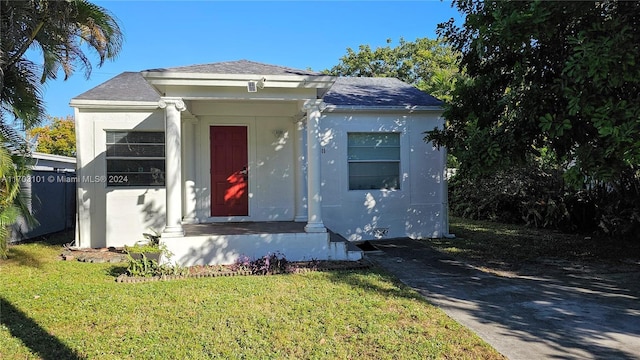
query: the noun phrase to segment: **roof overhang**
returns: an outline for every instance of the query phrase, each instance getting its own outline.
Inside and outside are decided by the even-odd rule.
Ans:
[[[274,75],[252,74],[228,74],[194,73],[155,71],[145,71],[140,74],[157,91],[160,96],[180,96],[185,87],[199,88],[198,93],[204,93],[211,92],[211,98],[216,98],[221,93],[233,93],[234,99],[237,95],[244,94],[240,98],[249,99],[280,100],[284,98],[275,94],[280,92],[284,93],[286,99],[309,98],[310,93],[316,98],[322,98],[336,80],[336,77],[325,75]],[[249,82],[261,83],[256,92],[248,92],[247,87]],[[199,97],[207,97],[205,94]],[[188,93],[185,98],[189,98]]]
[[[100,100],[72,99],[69,104],[71,107],[91,109],[130,110],[154,110],[158,108],[158,101],[151,102],[149,101],[124,101]]]
[[[324,112],[341,113],[351,113],[355,112],[364,113],[406,113],[429,112],[442,112],[443,108],[440,106],[359,106],[337,105],[327,105]]]
[[[65,163],[74,164],[76,163],[76,158],[74,157],[64,156],[60,155],[50,154],[39,152],[32,152],[31,154],[31,158],[36,159],[53,161]]]

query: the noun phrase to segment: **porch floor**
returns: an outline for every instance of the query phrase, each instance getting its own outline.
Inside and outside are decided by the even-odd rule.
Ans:
[[[212,223],[190,224],[184,224],[183,228],[186,237],[194,236],[217,235],[236,235],[259,234],[272,234],[295,233],[305,233],[304,229],[306,222],[292,222],[228,222]]]

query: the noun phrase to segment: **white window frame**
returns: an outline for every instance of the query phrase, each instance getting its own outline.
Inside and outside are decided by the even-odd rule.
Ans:
[[[347,185],[348,191],[379,190],[400,190],[402,181],[401,176],[402,171],[401,162],[402,155],[401,152],[402,144],[401,146],[402,138],[400,132],[388,131],[381,132],[369,131],[353,131],[351,132],[347,132]],[[389,163],[397,164],[397,169],[396,186],[389,187],[381,186],[382,187],[373,186],[358,188],[352,188],[352,183],[351,164],[356,164],[358,163],[362,164],[365,163],[374,164],[378,163],[391,164]],[[397,148],[398,152],[397,159],[387,159],[383,158],[377,159],[352,159],[349,153],[349,149],[354,148],[354,146],[349,145],[349,139],[351,135],[371,135],[375,136],[377,135],[382,136],[393,135],[397,136],[397,146],[363,146],[361,147],[374,149],[377,148]]]

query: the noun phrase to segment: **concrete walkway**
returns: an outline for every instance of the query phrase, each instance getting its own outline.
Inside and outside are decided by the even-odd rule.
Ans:
[[[449,316],[472,330],[509,359],[640,359],[640,277],[637,272],[621,274],[587,274],[579,272],[543,277],[500,277],[476,270],[465,264],[446,257],[418,241],[407,239],[377,241],[374,245],[383,251],[377,254],[367,253],[367,257],[398,277],[401,281],[418,291],[430,302],[444,310]]]

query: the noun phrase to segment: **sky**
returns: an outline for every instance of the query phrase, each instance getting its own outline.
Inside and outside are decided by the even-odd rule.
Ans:
[[[460,23],[460,16],[449,0],[397,1],[164,1],[153,0],[139,1],[122,0],[94,1],[94,3],[108,10],[118,19],[124,34],[124,46],[115,61],[108,61],[101,67],[97,67],[98,58],[90,54],[94,65],[90,79],[86,79],[81,68],[67,81],[60,79],[45,84],[44,98],[48,115],[55,117],[73,116],[73,109],[68,104],[72,98],[126,71],[140,71],[153,68],[183,66],[245,59],[270,64],[319,71],[333,67],[346,52],[347,48],[357,49],[359,45],[368,44],[373,49],[387,45],[387,39],[391,39],[394,46],[401,37],[408,41],[423,37],[436,38],[436,25],[453,17]]]

